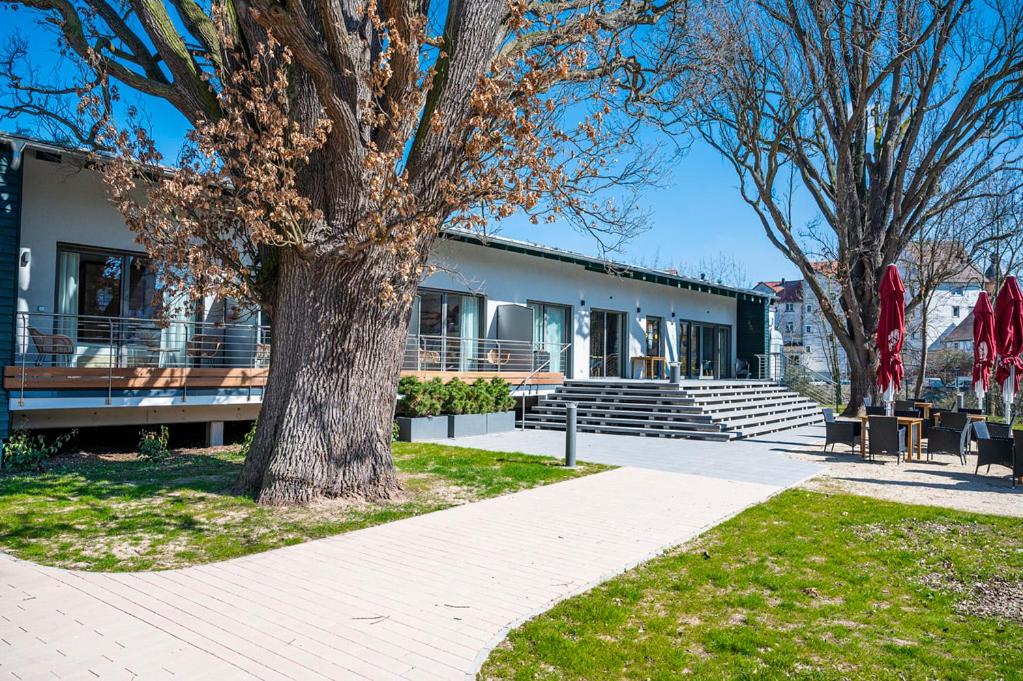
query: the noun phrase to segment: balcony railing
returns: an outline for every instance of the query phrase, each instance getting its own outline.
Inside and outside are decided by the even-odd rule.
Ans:
[[[402,368],[406,371],[473,372],[487,372],[530,373],[537,372],[568,373],[571,344],[483,338],[468,338],[427,335],[411,335],[407,338]]]
[[[40,366],[90,368],[265,368],[269,366],[271,334],[269,326],[256,324],[206,322],[178,319],[161,320],[155,319],[35,313],[18,313],[16,330],[16,363],[20,366]]]

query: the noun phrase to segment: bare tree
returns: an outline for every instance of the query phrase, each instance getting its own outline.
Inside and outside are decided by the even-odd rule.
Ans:
[[[666,59],[653,27],[680,8],[675,0],[546,1],[538,0],[379,0],[217,1],[211,6],[192,1],[4,0],[39,12],[84,73],[71,91],[39,90],[39,115],[60,114],[55,97],[77,97],[80,119],[63,121],[84,142],[98,120],[106,131],[98,141],[121,155],[108,172],[114,199],[151,254],[162,262],[169,284],[199,295],[226,294],[269,310],[274,336],[270,372],[253,445],[236,487],[269,504],[301,503],[328,496],[389,497],[399,488],[390,453],[391,418],[413,295],[431,249],[445,224],[478,230],[490,219],[525,209],[538,223],[564,219],[612,242],[634,227],[630,212],[602,198],[609,189],[628,204],[628,191],[650,171],[643,154],[631,155],[636,120],[615,115],[661,80],[655,67]],[[147,171],[162,160],[145,130],[114,127],[118,86],[163,99],[178,109],[193,125],[180,171],[169,176]],[[149,201],[138,204],[131,198],[136,183],[149,189]],[[24,80],[10,86],[39,88],[41,84]]]
[[[694,278],[704,278],[711,281],[738,288],[748,288],[752,287],[752,281],[745,263],[733,254],[721,252],[715,256],[702,258],[695,264],[684,261],[680,261],[677,267],[677,271]]]
[[[1018,172],[1023,83],[1023,4],[1014,1],[924,0],[756,0],[752,3],[711,0],[700,29],[687,34],[681,56],[702,55],[704,59],[686,66],[707,85],[697,91],[695,126],[706,142],[719,151],[738,173],[741,197],[754,209],[770,241],[798,267],[821,303],[823,313],[849,359],[852,394],[846,411],[857,412],[873,386],[877,357],[874,339],[879,310],[877,290],[885,265],[895,262],[920,231],[943,215],[988,194],[992,178]],[[834,251],[841,294],[839,306],[831,305],[808,254],[805,236],[793,218],[792,201],[808,197],[819,214],[819,223]]]

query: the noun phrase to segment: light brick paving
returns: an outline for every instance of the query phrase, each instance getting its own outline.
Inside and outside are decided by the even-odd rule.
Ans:
[[[0,678],[35,679],[462,679],[473,676],[488,653],[512,627],[556,603],[690,538],[787,486],[644,468],[629,467],[316,541],[220,563],[157,573],[107,574],[45,568],[0,553]]]

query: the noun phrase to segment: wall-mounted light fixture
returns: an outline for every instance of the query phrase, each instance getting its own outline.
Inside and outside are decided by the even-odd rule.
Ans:
[[[641,308],[638,306],[637,305],[636,312],[638,314],[642,313],[641,312]]]
[[[586,303],[585,299],[581,299],[580,302],[580,307],[585,307]]]

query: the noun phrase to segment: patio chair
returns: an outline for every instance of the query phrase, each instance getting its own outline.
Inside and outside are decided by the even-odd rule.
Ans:
[[[34,345],[40,357],[40,365],[43,356],[50,356],[52,364],[56,364],[59,356],[64,362],[69,363],[69,358],[75,354],[75,345],[71,337],[61,334],[46,334],[33,327],[29,326],[28,331]]]
[[[832,408],[822,408],[822,415],[826,423],[834,422],[835,420],[834,412]]]
[[[895,411],[916,411],[915,400],[894,400],[894,407]]]
[[[976,415],[984,415],[984,410],[979,408],[960,408],[958,411],[961,413]]]
[[[1023,431],[1013,431],[1014,446],[1013,453],[1013,477],[1012,484],[1015,488],[1017,479],[1023,475]],[[1015,454],[1019,452],[1019,457]]]
[[[979,421],[973,424],[973,429],[977,437],[978,453],[975,474],[979,474],[979,469],[982,465],[987,467],[986,472],[990,471],[990,465],[999,465],[1014,469],[1014,439],[1007,437],[996,437],[992,435],[986,422]]]
[[[970,422],[968,415],[960,412],[942,411],[941,416],[940,424],[942,428],[949,428],[960,431]]]
[[[829,444],[833,447],[830,451],[834,452],[834,446],[839,443],[846,444],[854,451],[856,447],[860,445],[861,431],[861,423],[857,421],[847,420],[837,420],[833,419],[825,422],[826,430],[825,452]]]
[[[871,415],[868,420],[869,425],[868,454],[873,461],[876,454],[895,454],[897,463],[901,463],[901,455],[907,451],[907,429],[898,425],[897,417],[881,416]]]
[[[873,415],[878,416],[886,416],[886,410],[884,406],[876,406],[866,405],[865,408],[865,413],[869,416]]]
[[[187,353],[188,357],[198,360],[209,359],[215,358],[220,351],[223,340],[221,336],[212,334],[195,334],[187,341]]]
[[[894,415],[898,417],[922,418],[922,412],[917,409],[911,409],[905,410],[896,408],[894,411]]]
[[[966,456],[969,452],[970,446],[971,427],[968,422],[961,428],[947,427],[943,420],[942,426],[932,426],[928,432],[927,456],[930,461],[933,454],[944,453],[958,455],[962,464],[966,465]]]
[[[749,362],[743,359],[737,359],[736,366],[735,377],[738,379],[748,379],[752,377],[750,366]]]

